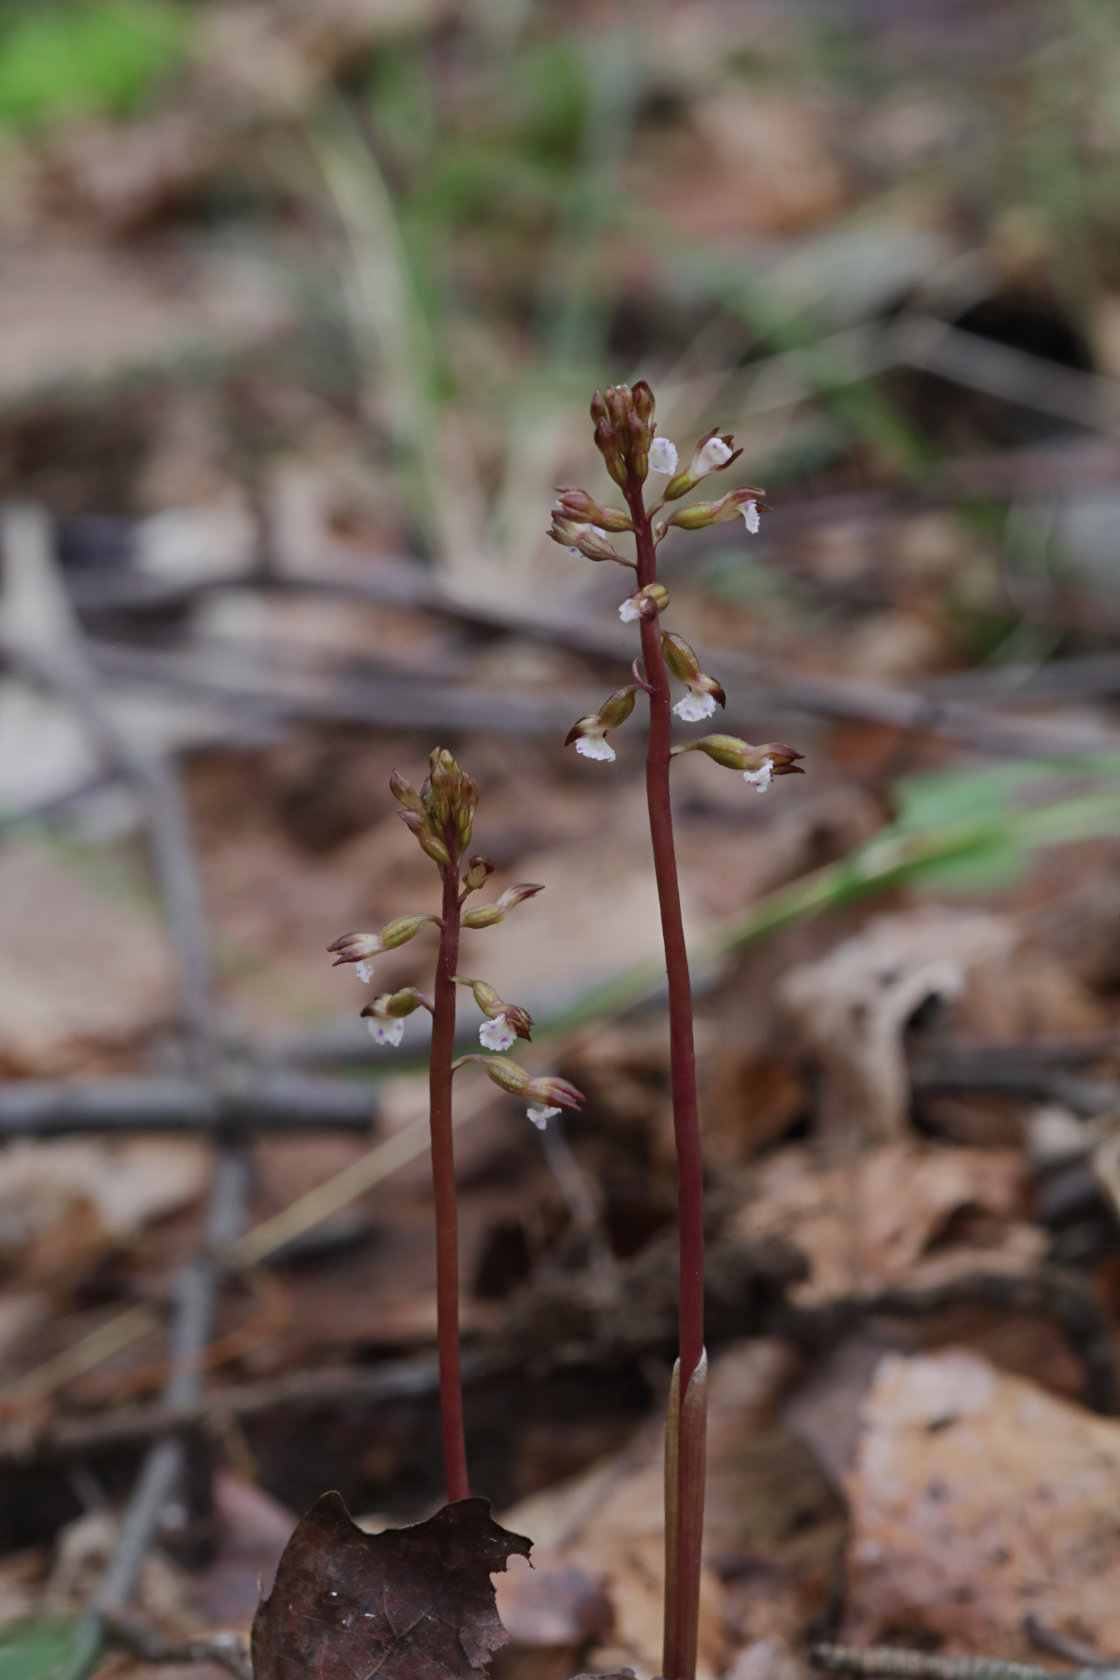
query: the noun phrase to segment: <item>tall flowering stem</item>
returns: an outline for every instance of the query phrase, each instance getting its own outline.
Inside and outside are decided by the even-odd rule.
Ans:
[[[745,488],[663,513],[711,474],[732,464],[740,452],[714,430],[700,439],[688,465],[681,470],[673,442],[656,434],[654,393],[642,382],[595,393],[591,406],[596,444],[610,477],[623,493],[627,511],[602,506],[586,491],[572,487],[560,490],[549,533],[556,542],[594,562],[614,561],[630,570],[634,587],[618,609],[623,622],[639,622],[642,661],[633,664],[633,683],[612,693],[596,713],[578,719],[566,739],[586,758],[612,761],[616,755],[606,736],[629,719],[640,691],[650,701],[645,783],[668,984],[671,1079],[678,1180],[679,1272],[679,1356],[671,1384],[666,1432],[665,1628],[662,1670],[666,1680],[694,1680],[697,1656],[705,1471],[707,1360],[704,1345],[703,1169],[697,1095],[690,978],[681,909],[670,797],[670,761],[679,752],[701,750],[717,763],[740,770],[746,782],[761,793],[776,775],[799,773],[797,750],[774,742],[758,748],[728,735],[710,735],[675,747],[672,742],[672,713],[689,723],[711,716],[727,700],[719,681],[702,670],[694,652],[679,634],[661,630],[659,619],[669,604],[668,590],[657,580],[657,548],[669,528],[698,529],[742,516],[747,532],[758,532],[762,491]],[[645,485],[651,472],[667,478],[659,499],[647,507]],[[634,536],[635,559],[617,552],[609,536],[624,532]],[[673,705],[671,679],[684,684],[687,694]]]
[[[691,985],[681,906],[670,794],[672,695],[656,616],[640,620],[642,653],[649,704],[649,726],[645,769],[648,815],[667,975],[672,1101],[677,1174],[679,1269],[679,1369],[672,1399],[679,1409],[675,1424],[675,1491],[668,1486],[666,1558],[666,1632],[663,1666],[667,1680],[690,1680],[695,1671],[704,1497],[703,1443],[706,1426],[706,1398],[700,1383],[686,1412],[683,1400],[704,1355],[704,1269],[703,1172],[696,1078]],[[638,585],[644,589],[657,583],[657,557],[652,526],[639,483],[625,490],[634,528]]]
[[[429,1086],[431,1145],[436,1240],[437,1338],[443,1448],[448,1497],[452,1502],[469,1496],[460,1359],[458,1229],[453,1142],[452,1081],[457,1068],[476,1061],[499,1088],[529,1100],[528,1117],[539,1128],[563,1108],[578,1108],[584,1097],[572,1084],[552,1076],[533,1076],[502,1055],[454,1057],[457,986],[467,985],[484,1016],[478,1039],[487,1049],[502,1051],[531,1036],[532,1018],[523,1006],[505,1002],[491,983],[458,974],[460,931],[488,929],[542,888],[528,882],[507,888],[494,902],[464,908],[465,899],[485,885],[495,866],[482,853],[467,857],[478,798],[477,788],[448,751],[436,748],[429,757],[430,775],[418,791],[396,772],[389,787],[402,808],[399,814],[441,876],[441,915],[413,914],[398,917],[377,932],[345,933],[329,947],[337,965],[353,964],[359,980],[368,983],[373,978],[373,959],[410,941],[430,923],[439,928],[439,949],[431,1000],[413,986],[378,995],[360,1011],[377,1043],[399,1045],[407,1018],[422,1007],[432,1015]]]
[[[457,849],[444,869],[439,953],[434,983],[429,1081],[431,1151],[436,1235],[437,1335],[442,1437],[448,1497],[452,1502],[469,1495],[460,1358],[458,1230],[453,1141],[452,1092],[458,956],[460,936],[460,892]]]

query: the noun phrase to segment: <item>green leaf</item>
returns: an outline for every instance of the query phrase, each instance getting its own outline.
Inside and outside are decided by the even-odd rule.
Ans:
[[[58,1617],[27,1617],[0,1630],[0,1680],[51,1680],[68,1670],[87,1642],[87,1632],[80,1620]]]
[[[75,117],[121,114],[136,108],[183,57],[192,31],[188,10],[170,0],[88,0],[67,4],[39,1],[10,8],[0,27],[0,127],[35,128]]]

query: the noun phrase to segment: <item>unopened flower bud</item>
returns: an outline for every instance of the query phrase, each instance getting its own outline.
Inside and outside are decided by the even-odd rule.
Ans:
[[[468,859],[468,865],[463,877],[463,886],[469,893],[478,890],[493,872],[495,867],[492,861],[486,856],[479,854]]]
[[[595,423],[594,438],[608,472],[617,484],[631,490],[641,486],[648,472],[648,455],[653,432],[652,420],[655,406],[653,394],[646,381],[638,381],[632,389],[626,385],[612,386],[603,394],[596,392],[591,405],[591,414]]]
[[[557,489],[558,501],[552,512],[553,520],[562,519],[578,524],[590,524],[606,532],[619,533],[633,531],[633,525],[628,513],[612,508],[605,508],[598,503],[585,490],[569,487],[561,487]]]
[[[394,770],[389,781],[390,791],[403,807],[421,817],[425,816],[425,808],[422,798],[415,788],[403,777]]]
[[[666,588],[659,583],[650,585],[630,595],[619,606],[619,615],[623,622],[646,621],[653,621],[669,605],[669,594]]]
[[[688,467],[672,479],[663,494],[665,500],[675,500],[684,495],[710,473],[727,468],[743,451],[733,450],[731,434],[720,436],[717,429],[712,429],[698,444]]]
[[[627,566],[633,564],[617,552],[606,536],[605,530],[596,524],[573,521],[565,517],[558,517],[554,509],[552,525],[548,533],[553,540],[565,547],[572,553],[578,553],[593,561],[614,561]]]
[[[506,914],[520,903],[544,889],[540,884],[522,883],[505,890],[493,904],[472,907],[464,911],[461,920],[461,927],[477,929],[488,927],[501,921]]]
[[[416,838],[422,850],[442,869],[450,867],[450,854],[444,842],[433,834],[426,819],[417,815],[410,810],[403,810],[398,814]]]

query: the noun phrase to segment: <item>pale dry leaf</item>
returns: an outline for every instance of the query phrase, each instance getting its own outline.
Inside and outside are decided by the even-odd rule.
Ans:
[[[1002,1270],[1020,1274],[1035,1267],[1045,1247],[1045,1235],[1020,1217],[1026,1188],[1024,1163],[1017,1150],[949,1148],[915,1141],[885,1144],[847,1160],[823,1162],[805,1147],[786,1148],[762,1163],[750,1180],[751,1198],[735,1218],[734,1234],[749,1244],[776,1237],[793,1245],[808,1261],[807,1277],[791,1287],[790,1298],[805,1308],[907,1284],[918,1288],[944,1282],[961,1270]],[[956,1242],[945,1246],[945,1233],[967,1212],[984,1222],[977,1235],[963,1229]]]
[[[1014,940],[1009,922],[992,914],[925,908],[876,919],[868,928],[822,957],[791,970],[781,983],[780,996],[805,1046],[820,1063],[823,1073],[819,1125],[823,1135],[879,1141],[902,1135],[906,1127],[909,1086],[903,1043],[905,1025],[918,1008],[930,999],[959,997],[970,969],[1009,956]]]
[[[171,1010],[173,995],[171,963],[158,923],[129,904],[100,892],[41,852],[12,847],[0,859],[0,918],[5,930],[0,955],[0,1058],[14,1073],[43,1075],[61,1073],[77,1066],[91,1045],[117,1050],[164,1022]]]
[[[1037,1660],[1023,1628],[1027,1616],[1109,1653],[1120,1648],[1120,1535],[1115,1518],[1120,1499],[1120,1424],[1055,1398],[1027,1380],[999,1372],[970,1350],[952,1349],[924,1357],[885,1356],[863,1406],[855,1465],[846,1482],[852,1517],[846,1639],[859,1644],[888,1641],[905,1627],[909,1641],[1000,1658]]]

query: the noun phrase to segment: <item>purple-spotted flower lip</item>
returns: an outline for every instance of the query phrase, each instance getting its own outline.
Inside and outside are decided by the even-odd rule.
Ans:
[[[404,1032],[404,1022],[403,1018],[391,1019],[384,1019],[373,1016],[366,1016],[367,1030],[376,1043],[395,1047],[400,1045]]]
[[[540,1130],[546,1129],[549,1120],[562,1113],[562,1108],[541,1104],[535,1104],[529,1106],[525,1111],[530,1122]]]
[[[715,714],[717,703],[714,695],[697,690],[692,690],[673,706],[673,712],[684,721],[689,722],[701,721]]]
[[[648,456],[649,471],[672,476],[678,470],[679,458],[677,448],[669,438],[658,435],[651,443]]]
[[[505,1014],[501,1013],[492,1019],[487,1020],[479,1025],[479,1041],[485,1048],[500,1052],[509,1049],[515,1042],[518,1035]]]

